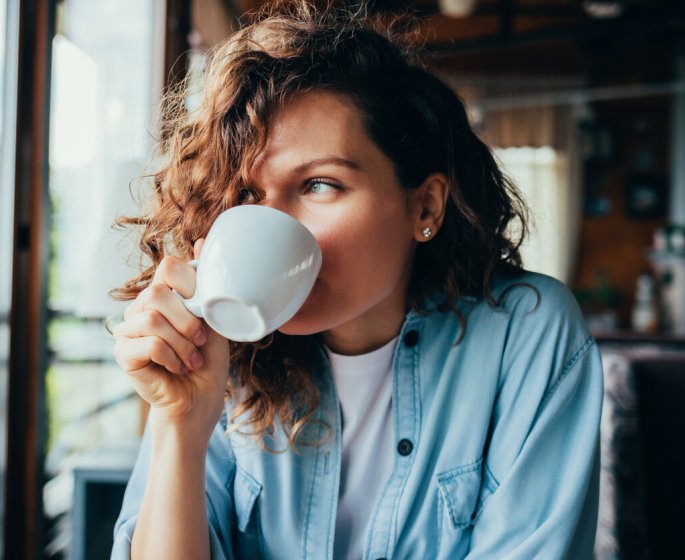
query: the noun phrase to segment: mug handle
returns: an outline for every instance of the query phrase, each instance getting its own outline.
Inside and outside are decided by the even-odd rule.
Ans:
[[[187,299],[183,297],[175,290],[173,290],[187,309],[194,315],[199,318],[203,318],[201,307],[199,299],[199,292],[196,286],[195,292],[192,297]],[[197,271],[199,261],[198,259],[194,259],[190,261],[189,260],[188,264]]]

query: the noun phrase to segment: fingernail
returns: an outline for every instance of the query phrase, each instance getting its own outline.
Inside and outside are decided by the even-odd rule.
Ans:
[[[197,346],[200,346],[204,344],[207,340],[207,334],[204,328],[201,327],[194,336],[193,341]]]
[[[203,364],[203,358],[201,354],[197,351],[196,351],[191,355],[190,360],[190,362],[193,369],[197,369],[201,367]]]

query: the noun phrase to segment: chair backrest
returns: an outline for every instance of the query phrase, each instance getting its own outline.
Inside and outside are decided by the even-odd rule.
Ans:
[[[636,360],[633,365],[637,392],[639,429],[641,433],[642,458],[648,538],[651,558],[672,558],[674,553],[683,554],[683,540],[685,528],[685,356],[681,358],[653,358]]]

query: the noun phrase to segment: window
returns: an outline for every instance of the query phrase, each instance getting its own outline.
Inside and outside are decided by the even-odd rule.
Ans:
[[[138,448],[140,406],[129,380],[112,359],[113,341],[102,325],[108,315],[122,311],[124,305],[108,300],[108,290],[134,275],[136,262],[126,262],[134,249],[128,237],[110,227],[117,214],[136,212],[129,187],[130,181],[144,173],[152,141],[150,126],[152,109],[157,103],[155,24],[156,0],[68,0],[58,6],[56,34],[53,41],[50,123],[49,189],[52,206],[51,248],[48,303],[49,308],[48,343],[51,357],[46,375],[47,441],[45,472],[44,509],[48,522],[46,558],[61,557],[69,551],[71,532],[69,512],[72,506],[74,470],[85,465],[102,469],[134,459]]]

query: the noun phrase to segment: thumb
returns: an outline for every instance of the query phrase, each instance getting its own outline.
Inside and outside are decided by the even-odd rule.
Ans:
[[[198,259],[204,243],[206,239],[202,238],[199,238],[194,244],[193,250],[194,254],[194,259]]]

